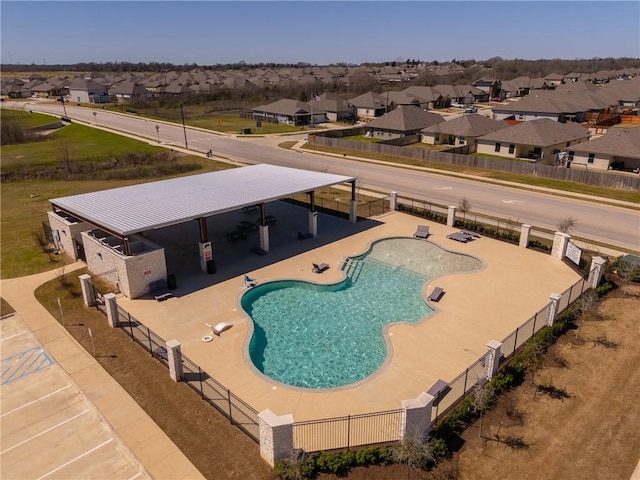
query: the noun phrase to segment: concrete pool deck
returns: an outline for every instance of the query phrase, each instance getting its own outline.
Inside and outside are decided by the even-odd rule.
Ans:
[[[182,344],[182,352],[209,374],[258,411],[269,409],[278,415],[291,414],[298,421],[374,412],[401,408],[401,401],[415,398],[439,379],[449,382],[486,353],[488,341],[503,339],[548,303],[550,294],[563,292],[581,277],[560,260],[547,255],[484,237],[465,244],[445,238],[456,229],[398,212],[391,212],[375,218],[375,222],[365,229],[352,226],[355,233],[318,246],[310,242],[311,249],[299,251],[304,242],[296,242],[295,235],[291,236],[291,248],[296,251],[274,263],[265,262],[263,257],[253,256],[245,249],[237,261],[243,265],[242,273],[203,288],[190,288],[161,303],[149,298],[131,300],[123,297],[118,298],[118,304],[145,325],[166,340],[176,339]],[[285,386],[263,376],[253,366],[246,352],[251,321],[238,304],[243,291],[243,272],[262,282],[283,279],[295,279],[321,283],[335,283],[343,278],[338,258],[363,253],[373,241],[387,237],[412,236],[418,224],[429,225],[431,233],[429,240],[451,251],[472,255],[486,263],[481,271],[444,277],[429,282],[424,286],[425,297],[437,285],[447,293],[434,306],[438,310],[425,320],[413,325],[396,324],[386,328],[391,348],[384,366],[371,376],[355,385],[339,389],[314,391]],[[234,326],[207,344],[201,339],[212,332],[204,324],[231,322]],[[330,269],[321,274],[312,273],[312,263],[329,263]],[[202,280],[226,274],[222,271],[212,276],[196,273]]]

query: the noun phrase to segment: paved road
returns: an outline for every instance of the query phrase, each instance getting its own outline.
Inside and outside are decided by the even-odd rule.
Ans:
[[[572,234],[628,250],[640,250],[640,216],[637,210],[573,198],[569,198],[443,175],[325,155],[271,148],[273,140],[247,137],[246,139],[186,128],[188,149],[203,153],[211,149],[215,155],[249,163],[266,163],[315,170],[358,177],[362,187],[386,191],[395,191],[405,195],[438,203],[457,205],[463,197],[470,201],[473,211],[503,217],[545,228],[555,229],[558,222],[571,216],[579,220]],[[182,126],[107,112],[100,109],[92,110],[66,104],[66,112],[69,117],[100,127],[105,127],[149,139],[149,142],[185,148],[185,134]],[[28,103],[24,108],[59,115],[63,114],[62,105],[38,102]],[[306,135],[300,134],[286,139],[302,139]]]

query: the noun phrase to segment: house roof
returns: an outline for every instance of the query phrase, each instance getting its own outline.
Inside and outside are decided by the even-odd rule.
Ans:
[[[610,128],[605,135],[597,138],[576,144],[571,146],[572,151],[601,154],[640,159],[640,127],[632,128],[627,128],[617,127],[615,128]]]
[[[506,128],[505,122],[491,119],[485,116],[474,113],[472,114],[466,114],[457,118],[430,126],[421,131],[425,133],[441,133],[458,136],[471,137],[477,137]]]
[[[444,121],[443,116],[433,113],[427,112],[418,107],[412,105],[410,106],[403,106],[392,111],[367,123],[365,127],[368,128],[390,130],[401,132],[405,132],[418,131],[430,126]]]
[[[506,143],[530,145],[544,147],[577,140],[588,138],[590,134],[588,130],[576,123],[562,123],[549,119],[544,118],[529,121],[518,125],[512,126],[481,136],[479,140],[494,142],[502,142]]]
[[[305,115],[310,114],[312,108],[309,102],[302,102],[290,99],[282,99],[269,104],[259,106],[252,109],[254,111],[265,112],[293,116]],[[314,113],[320,113],[322,110],[319,105],[318,108],[313,108]]]
[[[354,177],[310,171],[264,164],[257,165],[171,179],[76,195],[49,200],[52,205],[109,232],[124,236],[152,229],[156,229],[239,209],[247,206],[270,202],[294,194],[341,183],[355,181]]]
[[[109,88],[109,93],[125,95],[147,95],[151,93],[143,86],[139,84],[132,80],[128,80],[114,85]]]
[[[349,103],[353,105],[357,108],[364,108],[373,109],[384,108],[386,105],[386,101],[378,94],[374,92],[369,91],[361,95],[348,100]]]

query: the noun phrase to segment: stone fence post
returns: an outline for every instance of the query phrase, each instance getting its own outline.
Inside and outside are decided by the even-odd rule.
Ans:
[[[559,259],[563,259],[565,255],[568,243],[572,236],[562,232],[555,232],[554,236],[552,249],[551,256]]]
[[[548,326],[552,326],[559,313],[559,307],[560,301],[562,298],[561,294],[553,293],[549,296],[550,300],[550,306],[548,316],[546,323]]]
[[[607,261],[603,257],[597,256],[592,258],[592,260],[590,268],[590,272],[588,280],[589,286],[594,289],[597,288],[601,281],[602,277],[604,273],[605,267]]]
[[[434,398],[435,397],[423,391],[417,398],[410,400],[406,400],[402,401],[402,407],[404,411],[402,430],[401,434],[403,439],[411,436],[415,436],[422,441],[427,438],[431,428],[431,420]]]
[[[273,467],[278,460],[285,458],[292,454],[293,450],[293,415],[289,414],[280,416],[274,414],[271,410],[267,409],[258,414],[259,426],[259,437],[260,453],[262,457]]]
[[[179,382],[182,378],[183,372],[183,368],[181,350],[181,345],[179,341],[173,339],[166,342],[167,356],[169,367],[169,372],[170,376],[175,382]]]
[[[107,319],[110,327],[115,328],[119,326],[119,317],[118,313],[116,295],[113,293],[106,293],[103,298],[105,302],[106,311],[107,315]]]
[[[394,191],[390,193],[390,211],[394,211],[397,210],[398,194],[398,193]]]
[[[519,243],[519,247],[523,248],[527,248],[528,246],[529,241],[530,233],[532,226],[527,224],[523,224],[522,226],[521,224],[521,230]]]
[[[96,302],[94,288],[91,282],[91,276],[87,274],[83,274],[78,277],[80,281],[83,299],[85,306],[90,307],[94,307]]]
[[[455,222],[457,207],[455,206],[449,206],[448,209],[447,222],[447,226],[451,227],[455,227]]]
[[[502,343],[496,340],[492,340],[487,344],[488,350],[485,357],[485,364],[484,362],[485,370],[485,377],[487,381],[490,381],[494,375],[498,373],[499,366],[501,354],[501,349]]]

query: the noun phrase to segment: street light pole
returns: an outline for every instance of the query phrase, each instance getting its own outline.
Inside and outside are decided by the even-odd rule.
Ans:
[[[181,104],[181,112],[183,127],[185,143],[185,148],[188,149],[187,137],[186,130],[184,115],[183,108],[183,104]]]
[[[157,139],[158,143],[160,142],[160,138],[159,133],[160,128],[159,125],[156,125],[155,130],[156,128],[157,135]]]

